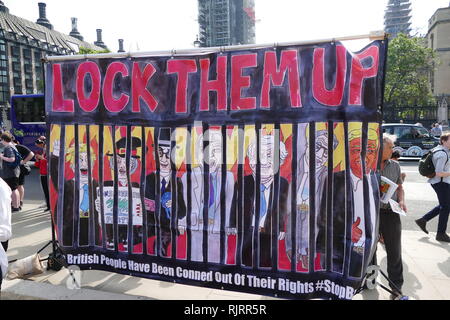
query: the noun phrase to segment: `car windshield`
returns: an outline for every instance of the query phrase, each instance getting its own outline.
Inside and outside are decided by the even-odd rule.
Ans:
[[[399,127],[394,127],[394,131],[393,133],[400,139],[410,139],[408,140],[415,139],[419,139],[428,138],[430,137],[429,133],[425,128],[417,127],[401,126],[397,126]]]
[[[429,138],[430,136],[430,135],[427,129],[423,128],[419,128],[418,131],[421,136],[425,138]]]

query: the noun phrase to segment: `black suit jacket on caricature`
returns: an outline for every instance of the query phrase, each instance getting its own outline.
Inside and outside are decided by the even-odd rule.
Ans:
[[[63,246],[73,246],[75,237],[74,230],[74,224],[75,214],[79,215],[78,206],[74,206],[75,194],[75,180],[64,180],[64,192],[63,196],[64,202],[64,206],[62,214],[62,234],[62,242]],[[89,224],[90,218],[79,218],[79,245],[89,245]],[[99,222],[99,214],[95,208],[95,204],[92,197],[89,197],[89,206],[92,210],[89,211],[94,213],[94,222],[96,226],[94,242],[97,245],[101,245],[101,226]],[[56,190],[61,190],[56,187],[58,184],[57,180],[58,178],[58,167],[59,157],[51,155],[50,166],[51,180],[56,189]],[[96,192],[98,186],[98,182],[92,179],[92,192]],[[56,202],[55,211],[55,225],[58,226],[57,218],[58,206]],[[57,197],[61,197],[60,193]]]
[[[341,171],[339,172],[333,173],[333,195],[331,204],[333,221],[332,226],[332,243],[333,247],[332,258],[332,271],[341,273],[343,272],[344,256],[346,245],[346,236],[345,232],[346,216],[346,202],[348,195],[346,191],[346,171]],[[327,199],[327,190],[328,176],[325,176],[324,187],[322,192],[318,220],[318,234],[316,244],[316,251],[326,256],[326,241],[327,237],[326,233]],[[350,203],[353,203],[353,198],[350,194]],[[321,262],[325,263],[325,257],[323,257]],[[351,208],[351,212],[353,212],[353,208]]]
[[[177,207],[175,212],[173,206],[171,212],[171,218],[176,214],[178,221],[186,216],[186,207],[183,195],[183,186],[181,178],[177,177],[176,180],[177,185],[176,188],[176,203]],[[145,194],[145,201],[152,201],[156,207],[156,177],[156,173],[151,173],[146,177]],[[160,208],[159,221],[161,230],[167,232],[171,232],[171,220],[166,217],[165,210],[162,205],[162,201],[160,201]],[[147,215],[148,237],[154,236],[156,223],[155,214],[156,209],[153,211],[146,209]],[[167,185],[166,190],[171,190],[171,178]],[[177,236],[178,234],[178,228],[177,230]]]
[[[365,236],[365,241],[363,254],[354,250],[353,242],[350,250],[349,277],[360,278],[364,277],[363,270],[364,266],[368,265],[371,251],[371,246],[378,241],[378,234],[372,234],[372,228],[373,230],[371,215],[370,201],[368,197],[374,197],[375,201],[374,202],[376,212],[378,215],[379,205],[379,182],[376,174],[363,175],[365,201],[364,210],[364,224],[360,224],[358,228],[363,229]],[[367,184],[371,184],[372,188],[372,194],[367,194],[365,190],[370,191]],[[354,208],[352,204],[351,211],[353,218],[354,216]]]
[[[288,214],[289,207],[289,184],[286,179],[280,177],[279,189],[279,212],[274,199],[274,183],[272,183],[265,221],[264,224],[264,229],[259,232],[259,247],[260,267],[270,268],[276,262],[276,258],[272,260],[272,224],[278,210],[278,232],[285,232],[285,219]],[[252,224],[255,207],[255,180],[252,174],[244,177],[243,204],[243,222],[242,229],[243,233],[242,246],[242,264],[249,267],[253,266],[253,229]],[[237,224],[238,216],[238,205],[237,201],[238,191],[238,183],[236,183],[232,203],[230,215],[230,228],[237,228],[238,235],[241,229],[240,223]]]
[[[336,272],[343,273],[344,253],[347,247],[346,236],[346,212],[351,215],[353,220],[354,214],[354,199],[353,192],[349,193],[345,192],[346,196],[342,196],[346,188],[345,184],[346,178],[345,170],[333,174],[333,191],[336,196],[333,196],[332,205],[333,225],[332,236],[333,240],[332,243],[333,247],[332,260],[332,271]],[[370,247],[368,242],[369,236],[367,233],[372,233],[372,229],[367,229],[365,224],[358,227],[366,230],[366,242],[365,251],[363,262],[363,255],[353,249],[353,243],[350,247],[350,259],[346,259],[349,261],[349,276],[360,278],[364,261],[367,262]],[[326,197],[322,196],[321,207],[319,215],[319,232],[316,244],[317,251],[323,254],[326,252],[326,215],[327,210]],[[379,205],[376,199],[378,199],[378,180],[376,175],[370,174],[368,180],[366,174],[364,177],[364,183],[371,183],[373,194],[368,196],[373,196],[375,200],[375,210],[378,210]],[[372,227],[372,221],[370,218],[370,205],[365,207],[365,220],[370,221],[367,225]],[[351,237],[351,228],[348,233]],[[372,236],[375,237],[374,241],[376,241],[376,234]],[[349,183],[351,191],[351,180]],[[325,180],[325,187],[328,181]],[[323,191],[326,192],[326,186]]]
[[[372,172],[367,175],[369,184],[371,184],[372,190],[372,194],[369,194],[369,196],[373,197],[375,206],[374,211],[375,217],[374,219],[370,219],[371,223],[371,232],[373,232],[371,239],[372,242],[371,245],[373,248],[373,250],[367,250],[372,255],[376,250],[376,246],[373,244],[378,242],[378,237],[379,231],[378,224],[379,220],[380,196],[380,183],[378,174]],[[367,217],[371,217],[370,209],[367,215]],[[370,188],[369,191],[370,193]]]

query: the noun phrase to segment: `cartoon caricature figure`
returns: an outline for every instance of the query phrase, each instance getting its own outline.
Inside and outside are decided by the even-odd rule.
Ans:
[[[126,152],[126,146],[127,138],[123,137],[116,142],[116,155],[118,178],[118,242],[121,246],[122,250],[126,251],[129,245],[128,240],[129,204],[130,198],[132,202],[133,245],[142,241],[143,214],[143,209],[140,197],[140,188],[139,184],[134,182],[130,184],[132,192],[131,198],[129,195],[129,177],[127,173]],[[114,233],[113,229],[114,225],[113,213],[114,195],[114,181],[105,181],[103,185],[104,211],[106,234],[106,245],[108,249],[114,249]],[[136,137],[131,137],[130,175],[134,173],[139,166],[140,157],[138,156],[136,151],[142,144],[140,139]],[[100,205],[99,188],[97,191],[96,208],[100,211]],[[114,169],[114,155],[109,152],[110,162],[110,167]]]
[[[78,212],[79,220],[79,246],[85,246],[89,245],[89,220],[91,212],[94,212],[94,219],[96,227],[95,233],[95,244],[100,243],[101,223],[99,218],[98,211],[92,210],[93,206],[89,191],[88,160],[87,147],[87,143],[81,143],[78,151],[79,183],[78,187],[79,191],[79,203],[75,208]],[[62,241],[63,245],[71,246],[73,243],[74,216],[74,205],[73,201],[65,201],[65,205],[63,211],[63,224]],[[51,170],[56,170],[58,166],[60,150],[60,142],[56,139],[53,143],[53,151],[51,157]],[[74,197],[75,188],[75,179],[71,179],[64,182],[64,199],[69,199]],[[70,163],[70,168],[75,172],[75,145],[71,144],[66,150],[66,161]],[[91,163],[97,159],[92,148],[90,149]],[[91,181],[93,191],[98,187],[98,182],[94,180]],[[58,175],[53,173],[51,175],[52,179]],[[58,185],[56,181],[53,181],[54,185]]]
[[[275,143],[274,135],[261,135],[260,150],[260,157],[261,161],[260,172],[260,185],[256,186],[257,156],[257,150],[255,138],[252,140],[247,149],[247,154],[252,172],[252,174],[244,177],[243,182],[243,221],[237,221],[237,209],[238,189],[236,184],[232,203],[232,207],[230,217],[230,226],[242,231],[241,241],[242,245],[241,255],[242,259],[242,265],[248,267],[253,267],[253,254],[257,255],[257,259],[260,268],[270,268],[273,264],[277,264],[276,257],[272,257],[272,247],[278,244],[272,242],[272,224],[278,224],[278,240],[284,239],[285,235],[285,221],[290,209],[289,202],[289,184],[286,179],[280,176],[279,191],[279,206],[274,198],[274,179],[275,173],[289,155],[283,142],[279,141],[279,153],[280,159],[275,159],[275,148],[278,148],[278,143]],[[257,227],[257,239],[259,246],[259,252],[254,252],[253,243],[256,220],[255,217],[257,213],[259,216],[259,223]],[[259,213],[256,212],[256,192],[260,192],[260,198]],[[274,221],[277,214],[278,210],[278,221]]]
[[[373,238],[373,233],[368,235],[367,232],[374,232],[374,221],[371,221],[372,226],[372,230],[366,230],[366,219],[364,198],[364,174],[368,174],[373,170],[376,160],[378,145],[378,136],[375,130],[368,130],[368,140],[365,161],[366,172],[363,174],[362,157],[362,134],[361,125],[357,123],[349,123],[349,147],[351,184],[353,196],[353,220],[351,236],[352,248],[350,262],[350,276],[357,277],[361,276],[367,237]],[[374,216],[375,206],[373,195],[373,184],[371,181],[369,188],[369,204],[371,216]]]
[[[298,161],[297,192],[297,208],[296,247],[297,251],[294,257],[297,264],[300,264],[303,269],[309,269],[310,209],[309,210],[310,201],[310,193],[309,189],[310,179],[310,170],[309,125],[300,125],[298,129],[298,150],[299,154]],[[326,212],[326,194],[328,162],[328,130],[316,130],[315,135],[315,203],[316,231],[314,237],[316,244],[316,251],[325,254],[324,233],[325,235],[325,224],[324,220]],[[288,258],[293,259],[292,251],[291,236],[292,231],[291,218],[288,216],[287,227],[286,247]],[[337,145],[336,136],[333,140],[333,151]]]
[[[222,176],[222,134],[220,130],[210,129],[205,133],[208,138],[209,144],[204,152],[208,152],[208,158],[204,160],[203,153],[203,134],[198,137],[196,143],[196,158],[200,165],[192,169],[190,177],[191,183],[191,261],[203,261],[203,231],[205,227],[207,228],[208,262],[220,263],[221,204]],[[228,224],[232,198],[234,190],[234,178],[232,172],[226,172],[225,199],[225,223]],[[209,173],[208,221],[205,225],[203,216],[204,208],[204,170],[203,161],[207,161],[209,165]],[[187,180],[188,176],[186,172],[182,178],[184,196],[186,203],[188,198],[187,187]],[[187,223],[185,218],[180,221],[181,231],[183,233]],[[226,224],[225,229],[229,229]]]
[[[380,193],[378,179],[376,172],[377,168],[378,155],[380,143],[379,144],[378,124],[373,124],[369,123],[368,132],[368,137],[365,160],[366,173],[366,177],[368,182],[369,196],[369,203],[371,223],[371,234],[372,244],[376,242],[378,233],[376,229],[377,223],[377,214],[376,214],[379,210],[379,201],[375,201],[380,198],[379,191]]]
[[[165,128],[161,128],[159,132],[157,154],[159,162],[159,179],[160,209],[156,208],[156,201],[157,176],[155,172],[150,173],[146,178],[145,194],[145,198],[148,226],[148,238],[155,236],[156,231],[155,228],[159,226],[160,255],[164,257],[170,257],[172,253],[168,250],[172,240],[171,223],[172,219],[180,220],[186,216],[186,209],[185,202],[183,198],[183,185],[180,177],[176,177],[176,185],[172,185],[172,173],[170,129]],[[176,197],[176,207],[172,206],[174,194]],[[177,234],[179,236],[178,224],[176,222]],[[157,252],[152,248],[151,252]]]

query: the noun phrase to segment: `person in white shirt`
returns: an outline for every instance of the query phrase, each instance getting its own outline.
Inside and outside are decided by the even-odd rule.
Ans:
[[[1,289],[2,279],[6,276],[8,264],[8,259],[6,253],[8,246],[8,242],[11,237],[12,233],[11,222],[11,200],[12,192],[10,188],[3,179],[0,178],[0,243],[1,241],[0,250],[0,291]]]
[[[426,227],[426,223],[435,217],[439,215],[438,227],[437,229],[436,240],[443,242],[450,242],[450,237],[446,232],[450,209],[450,163],[449,159],[450,155],[450,132],[444,132],[440,138],[440,146],[437,146],[434,150],[433,159],[433,163],[435,167],[436,176],[428,180],[438,197],[439,204],[421,218],[415,221],[418,226],[426,233],[428,234]]]

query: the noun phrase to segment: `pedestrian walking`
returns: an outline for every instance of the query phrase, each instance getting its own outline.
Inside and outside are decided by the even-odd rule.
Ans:
[[[17,160],[17,156],[20,156],[16,148],[12,142],[12,135],[8,132],[4,132],[0,137],[0,141],[4,148],[3,153],[0,154],[0,158],[2,161],[1,177],[8,185],[12,191],[12,204],[11,202],[13,212],[19,211],[20,204],[20,200],[19,191],[17,190],[18,186],[19,178],[20,174],[20,170],[19,166],[20,164]]]
[[[429,233],[426,227],[426,223],[437,216],[439,216],[436,238],[436,240],[443,242],[450,242],[450,238],[446,232],[450,209],[450,163],[449,159],[450,153],[450,132],[444,132],[440,138],[440,145],[433,149],[433,156],[432,160],[435,168],[436,176],[428,180],[437,195],[439,204],[421,218],[416,220],[415,221],[422,231],[428,234]]]
[[[0,243],[1,241],[0,250],[0,293],[1,289],[2,279],[6,276],[8,265],[8,259],[6,253],[8,246],[8,242],[11,237],[12,232],[11,223],[11,197],[12,193],[10,188],[3,179],[0,178]]]
[[[31,173],[31,169],[27,163],[34,157],[34,153],[28,148],[26,146],[22,145],[15,139],[13,139],[13,142],[18,151],[23,159],[20,164],[20,173],[18,183],[18,189],[20,201],[20,205],[19,207],[20,211],[22,209],[25,191],[24,185],[25,183],[25,176]]]
[[[46,141],[45,137],[41,136],[40,138],[35,141],[35,145],[43,151],[36,153],[35,157],[36,159],[35,166],[39,168],[40,174],[41,185],[44,193],[46,204],[46,210],[50,210],[50,206],[49,195],[47,166],[46,145]]]
[[[389,203],[388,204],[380,203],[380,217],[379,232],[385,246],[387,257],[387,269],[388,277],[393,282],[389,284],[394,294],[391,294],[391,299],[394,300],[402,296],[401,290],[404,282],[403,273],[403,268],[401,244],[401,234],[402,228],[399,214],[393,211]],[[381,175],[396,183],[398,186],[391,199],[398,202],[401,208],[406,212],[405,198],[401,168],[398,162],[391,159],[396,138],[396,136],[385,133],[383,135],[383,151],[381,165]],[[374,255],[374,262],[376,265],[376,255]]]
[[[436,124],[433,124],[433,126],[431,130],[431,134],[435,137],[439,138],[441,136],[442,132],[440,128],[438,123],[434,123]]]

